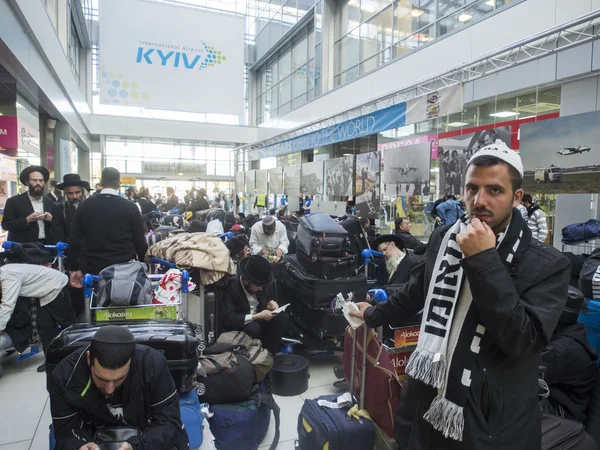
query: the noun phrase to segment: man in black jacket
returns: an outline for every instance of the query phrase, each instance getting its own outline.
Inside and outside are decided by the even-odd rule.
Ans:
[[[404,243],[402,239],[394,234],[380,236],[371,243],[371,247],[384,254],[386,269],[386,285],[400,285],[406,283],[410,280],[410,274],[412,270],[419,262],[416,258],[405,251]]]
[[[424,308],[418,345],[407,365],[408,380],[402,390],[396,415],[395,434],[400,449],[421,450],[485,450],[490,449],[541,450],[541,428],[538,401],[538,365],[541,352],[547,345],[566,301],[570,267],[569,260],[556,250],[531,238],[531,233],[516,206],[521,201],[523,168],[519,155],[501,143],[496,143],[483,149],[472,157],[468,165],[465,188],[468,213],[453,224],[436,229],[429,242],[425,261],[414,268],[409,282],[388,301],[374,306],[359,302],[358,318],[363,316],[368,327],[378,327],[392,317],[407,317]]]
[[[28,187],[28,192],[8,198],[5,207],[2,222],[2,228],[8,231],[8,240],[21,243],[28,242],[36,242],[45,243],[51,241],[52,201],[44,196],[44,187],[49,178],[49,172],[45,167],[37,166],[29,166],[20,173],[20,182]]]
[[[238,267],[238,275],[230,279],[223,294],[223,326],[226,331],[242,331],[255,338],[261,340],[263,347],[274,355],[279,351],[281,338],[287,322],[287,316],[286,312],[274,313],[278,306],[274,300],[269,301],[265,290],[273,281],[273,275],[270,264],[263,256],[255,255],[241,260]]]
[[[89,191],[90,187],[89,183],[81,180],[79,174],[66,174],[63,178],[63,182],[57,186],[65,193],[64,200],[55,203],[52,212],[52,227],[53,243],[63,242],[68,244],[71,226],[78,208],[81,203],[86,197],[86,190]]]
[[[190,211],[193,213],[206,210],[210,208],[209,204],[205,197],[206,197],[206,189],[201,188],[198,192],[190,207]]]
[[[68,262],[71,273],[71,286],[76,287],[81,287],[83,273],[97,274],[103,269],[111,265],[127,262],[137,257],[139,261],[143,261],[147,248],[141,215],[136,205],[128,200],[120,197],[117,192],[120,186],[120,172],[113,168],[105,168],[102,172],[101,183],[103,187],[101,194],[86,200],[78,209],[72,227],[69,242],[69,255]]]
[[[413,236],[410,232],[411,225],[410,221],[406,218],[397,218],[395,221],[395,227],[394,234],[400,238],[403,242],[405,248],[414,250],[415,254],[420,255],[424,254],[426,249],[426,244],[422,242]]]
[[[546,367],[545,380],[549,388],[549,397],[543,401],[549,413],[575,420],[583,424],[586,424],[587,414],[596,375],[598,353],[590,344],[587,338],[587,331],[585,325],[577,321],[585,300],[583,294],[575,288],[570,287],[567,302],[548,346],[542,353],[540,365]]]
[[[168,211],[176,207],[179,203],[179,199],[175,194],[175,190],[171,187],[167,187],[167,200],[164,206],[163,207],[163,211]]]
[[[97,430],[110,427],[126,427],[139,429],[142,434],[128,439],[120,445],[119,450],[143,449],[148,450],[188,450],[188,438],[181,422],[177,391],[165,358],[154,349],[141,345],[136,345],[132,333],[124,327],[108,325],[96,332],[89,346],[73,353],[59,363],[49,376],[48,386],[52,416],[56,440],[56,450],[99,450],[93,439]]]

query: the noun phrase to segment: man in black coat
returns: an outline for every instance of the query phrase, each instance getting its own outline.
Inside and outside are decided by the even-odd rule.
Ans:
[[[403,240],[394,234],[378,236],[371,244],[371,248],[376,250],[384,254],[386,270],[386,285],[402,285],[406,283],[410,280],[410,274],[412,270],[420,261],[407,252],[404,246]]]
[[[171,187],[167,187],[167,200],[164,206],[163,207],[163,211],[168,211],[176,207],[179,203],[179,199],[175,194],[175,190]]]
[[[78,209],[72,227],[69,242],[69,253],[68,264],[71,271],[71,285],[76,288],[81,287],[83,273],[97,274],[103,269],[112,265],[127,262],[136,258],[142,262],[148,247],[144,232],[142,220],[139,210],[135,204],[119,196],[117,192],[120,186],[120,174],[118,170],[109,167],[103,169],[101,183],[103,187],[102,192],[97,196],[87,199]]]
[[[176,387],[164,356],[154,349],[135,343],[133,334],[124,327],[108,325],[96,332],[90,345],[71,354],[57,365],[48,378],[51,411],[56,441],[56,450],[93,450],[99,448],[94,441],[96,431],[113,427],[137,428],[142,433],[128,439],[119,446],[120,450],[144,449],[149,450],[188,450],[188,436],[182,424]]]
[[[545,380],[549,388],[549,397],[543,401],[549,413],[572,419],[585,425],[587,418],[587,411],[590,403],[596,375],[598,353],[590,344],[587,338],[587,331],[585,325],[577,321],[585,300],[583,294],[575,288],[569,287],[569,293],[566,305],[560,317],[556,328],[548,346],[542,353],[540,365],[546,367]]]
[[[87,191],[91,190],[88,182],[82,180],[78,174],[66,174],[63,178],[63,182],[56,187],[65,192],[64,200],[55,203],[52,212],[52,229],[53,243],[63,242],[68,243],[72,223],[74,220],[76,212],[81,202],[85,200]]]
[[[210,208],[209,204],[205,197],[206,197],[206,190],[202,188],[197,192],[196,198],[192,202],[189,210],[193,213],[206,210]]]
[[[519,156],[502,143],[496,143],[475,154],[468,163],[465,188],[468,215],[454,224],[437,228],[430,239],[425,260],[413,269],[410,281],[387,301],[373,306],[358,302],[359,312],[353,315],[365,319],[366,324],[373,328],[386,323],[390,317],[408,317],[424,309],[418,345],[407,365],[408,379],[401,392],[395,422],[395,436],[401,450],[485,450],[490,449],[541,450],[541,427],[538,400],[538,364],[542,350],[547,346],[566,301],[570,270],[569,260],[557,250],[533,239],[529,228],[516,208],[522,197],[523,166]]]
[[[223,294],[223,324],[225,331],[243,331],[254,338],[261,340],[263,347],[274,355],[279,351],[281,338],[287,322],[287,312],[273,313],[279,307],[273,299],[269,301],[265,289],[272,284],[274,277],[271,269],[271,265],[263,256],[255,255],[241,260],[238,266],[238,275],[230,279]]]
[[[37,166],[29,166],[20,173],[20,182],[28,187],[28,192],[11,197],[7,200],[2,221],[2,228],[8,231],[8,240],[21,243],[30,242],[50,243],[52,239],[51,231],[52,211],[53,204],[51,200],[44,196],[44,187],[49,178],[49,172],[45,167]]]
[[[422,242],[413,236],[410,232],[411,225],[410,221],[406,218],[397,218],[395,221],[395,227],[394,234],[400,238],[403,242],[404,248],[411,249],[418,255],[424,254],[426,249],[426,244]]]

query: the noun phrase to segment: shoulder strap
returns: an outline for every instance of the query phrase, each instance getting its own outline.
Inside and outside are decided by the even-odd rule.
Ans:
[[[275,434],[272,442],[268,450],[276,450],[280,437],[280,408],[276,402],[271,392],[267,392],[259,387],[258,383],[253,389],[253,392],[250,397],[252,399],[257,403],[257,407],[264,405],[271,409],[275,418]]]

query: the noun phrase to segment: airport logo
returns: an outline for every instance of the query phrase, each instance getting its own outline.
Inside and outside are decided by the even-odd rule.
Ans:
[[[149,65],[171,67],[186,70],[202,70],[222,64],[226,61],[226,56],[212,46],[208,46],[205,42],[201,41],[199,48],[194,48],[183,46],[157,44],[144,41],[140,41],[136,54],[136,63],[140,64]]]

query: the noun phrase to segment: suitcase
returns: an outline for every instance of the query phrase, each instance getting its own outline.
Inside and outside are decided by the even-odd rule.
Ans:
[[[299,297],[295,296],[291,299],[292,319],[301,329],[312,334],[319,339],[330,337],[339,337],[343,336],[347,326],[347,322],[341,310],[334,310],[330,308],[311,308]]]
[[[346,256],[337,257],[315,256],[309,257],[302,245],[297,242],[295,250],[297,257],[297,261],[311,274],[327,279],[331,279],[343,277],[349,277],[354,276],[357,272],[357,258],[353,253]]]
[[[302,218],[298,227],[297,243],[297,247],[302,247],[310,258],[323,256],[334,257],[340,257],[345,256],[351,249],[350,235],[339,223],[326,214],[322,213],[315,213]]]
[[[188,436],[190,450],[198,449],[202,445],[203,437],[203,425],[204,415],[201,411],[201,406],[196,392],[193,390],[185,393],[179,394],[180,417]]]
[[[192,389],[198,363],[197,352],[200,341],[195,334],[195,330],[192,324],[185,322],[163,321],[141,322],[117,322],[110,322],[110,325],[126,326],[133,334],[137,343],[149,346],[160,352],[166,357],[169,368],[179,392],[186,392]],[[89,345],[94,334],[102,325],[74,324],[60,333],[51,343],[46,354],[46,366],[49,375],[57,364],[73,352]]]
[[[348,408],[331,408],[320,406],[318,402],[322,400],[336,404],[337,395],[326,395],[315,399],[310,399],[305,401],[298,418],[298,431],[299,449],[304,450],[326,449],[331,450],[365,450],[374,448],[375,428],[372,421],[364,418],[360,420],[346,418]]]
[[[371,416],[374,422],[390,437],[394,437],[394,415],[396,410],[401,387],[398,376],[390,358],[374,330],[368,328],[365,342],[365,325],[355,330],[349,327],[345,336],[343,362],[345,378],[357,398],[364,399],[364,406]],[[367,357],[363,362],[363,351],[366,343]],[[365,376],[364,393],[359,393],[363,387],[361,383]],[[363,363],[367,364],[363,374]]]
[[[169,234],[174,231],[179,229],[178,227],[170,226],[161,226],[152,231],[152,234],[146,235],[146,239],[148,247],[150,247],[158,242],[168,238]]]
[[[342,216],[339,220],[339,222],[345,230],[349,233],[351,241],[351,251],[356,255],[360,255],[363,249],[370,249],[370,247],[367,232],[363,228],[358,217],[350,215],[348,216]],[[358,265],[362,265],[362,261],[358,260]]]
[[[218,208],[215,209],[211,211],[209,211],[206,217],[206,222],[209,222],[213,220],[218,220],[222,223],[224,223],[226,214],[222,209]]]
[[[284,287],[292,297],[302,299],[310,308],[330,308],[332,302],[339,293],[347,294],[353,291],[354,297],[357,301],[362,301],[366,298],[368,286],[366,277],[362,274],[331,279],[323,279],[308,273],[304,267],[297,262],[300,255],[286,255],[284,258],[281,280]]]
[[[543,414],[541,419],[542,439],[542,450],[597,450],[600,448],[594,439],[589,435],[585,433],[583,425],[576,421],[546,414]]]

